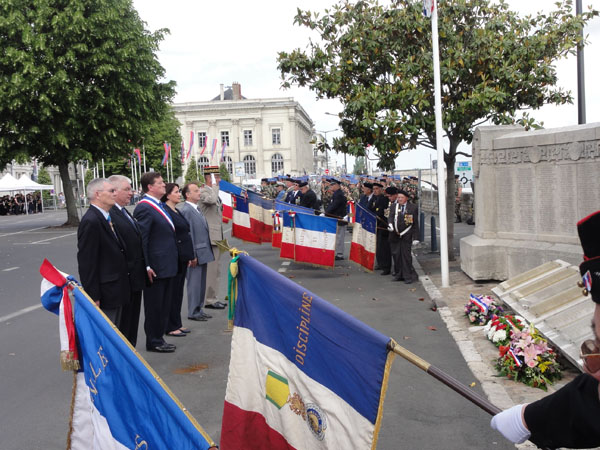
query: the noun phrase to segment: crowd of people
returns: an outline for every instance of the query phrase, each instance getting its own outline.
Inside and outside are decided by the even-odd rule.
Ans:
[[[0,215],[4,216],[7,215],[18,215],[27,213],[32,214],[42,212],[42,200],[39,193],[30,194],[25,195],[21,194],[17,194],[13,196],[5,195],[0,200]]]
[[[219,253],[215,243],[223,239],[222,220],[222,206],[218,195],[220,176],[218,167],[206,167],[207,183],[191,182],[180,188],[176,183],[165,183],[159,172],[149,172],[142,175],[141,184],[144,195],[131,214],[125,207],[130,204],[134,192],[129,179],[120,175],[95,179],[88,184],[87,193],[90,207],[81,220],[78,230],[78,263],[80,279],[83,288],[134,347],[137,343],[140,311],[144,308],[144,328],[146,349],[153,352],[173,353],[177,346],[166,341],[165,336],[184,337],[192,330],[183,327],[181,313],[185,286],[187,286],[187,319],[195,321],[207,321],[212,317],[204,309],[225,309],[226,305],[217,298],[219,275]]]

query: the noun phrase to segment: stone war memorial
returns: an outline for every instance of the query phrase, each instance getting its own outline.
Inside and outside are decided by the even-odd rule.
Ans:
[[[577,266],[582,260],[582,251],[577,233],[576,222],[600,209],[600,123],[542,130],[526,131],[520,126],[486,126],[477,128],[474,135],[472,152],[474,183],[475,233],[460,240],[461,269],[473,280],[506,280],[550,261],[561,260]]]

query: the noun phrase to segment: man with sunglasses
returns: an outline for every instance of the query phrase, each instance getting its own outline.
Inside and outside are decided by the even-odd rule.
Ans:
[[[600,376],[600,210],[578,222],[577,227],[584,254],[584,262],[579,265],[583,281],[580,285],[596,304],[592,322],[592,329],[594,333],[594,339],[586,341],[580,346],[585,372],[556,392],[531,404],[517,405],[498,414],[492,418],[491,426],[502,433],[506,438],[515,443],[521,443],[528,439],[539,447],[594,448],[600,446],[600,390],[599,386]]]

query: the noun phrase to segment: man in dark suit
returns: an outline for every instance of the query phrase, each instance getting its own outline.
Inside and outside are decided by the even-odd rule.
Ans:
[[[338,222],[336,232],[336,253],[335,260],[344,260],[344,241],[347,223],[344,219],[347,212],[347,201],[339,183],[341,182],[333,178],[329,180],[330,185],[330,189],[333,193],[331,200],[325,211],[326,216],[338,219]]]
[[[201,196],[201,191],[199,187],[196,183],[188,183],[183,188],[182,193],[185,201],[178,209],[189,224],[196,263],[188,269],[186,277],[187,285],[188,309],[188,319],[192,320],[203,321],[212,317],[203,311],[206,293],[206,289],[207,263],[211,262],[215,260],[211,244],[208,222],[197,205]]]
[[[302,194],[299,187],[300,181],[296,179],[292,180],[292,187],[288,194],[286,198],[287,203],[299,205],[302,199]]]
[[[413,266],[411,249],[414,242],[418,242],[419,231],[418,220],[418,207],[412,203],[408,202],[409,194],[403,190],[399,190],[393,210],[390,209],[389,225],[390,233],[389,238],[392,256],[396,270],[396,276],[393,281],[400,281],[404,280],[407,285],[417,280],[418,276]]]
[[[312,209],[314,210],[317,209],[317,205],[318,201],[315,192],[311,189],[307,182],[301,182],[299,185],[302,196],[299,205],[300,206]]]
[[[376,181],[373,185],[373,192],[375,199],[374,206],[375,210],[374,212],[377,218],[376,233],[376,260],[379,267],[382,271],[381,275],[389,275],[391,272],[391,257],[390,248],[388,240],[389,233],[388,228],[388,223],[386,215],[386,211],[389,206],[389,200],[383,192],[383,185]]]
[[[363,185],[363,194],[359,199],[358,204],[365,209],[371,212],[375,213],[375,205],[376,199],[373,193],[373,189],[374,185],[366,181]]]
[[[108,180],[116,190],[116,204],[109,210],[115,228],[125,246],[125,251],[127,259],[130,288],[130,303],[123,307],[121,321],[119,328],[122,334],[126,337],[133,347],[136,347],[143,288],[146,287],[147,280],[141,235],[135,220],[125,207],[130,204],[133,193],[129,178],[120,175],[112,175]]]
[[[114,229],[109,211],[114,204],[116,195],[114,187],[104,178],[93,179],[88,185],[87,190],[90,207],[83,217],[78,228],[77,239],[78,250],[77,256],[80,279],[83,288],[112,322],[118,327],[120,323],[123,306],[128,304],[130,287],[129,283],[127,262],[124,245]]]
[[[145,319],[144,328],[146,335],[146,347],[148,351],[164,353],[175,351],[175,346],[166,342],[163,337],[166,332],[172,294],[175,290],[172,285],[178,270],[178,254],[174,227],[171,217],[160,200],[165,193],[165,184],[159,172],[149,172],[142,175],[141,180],[142,189],[145,195],[135,208],[134,213],[142,238],[142,245],[149,285],[144,289],[144,305]]]

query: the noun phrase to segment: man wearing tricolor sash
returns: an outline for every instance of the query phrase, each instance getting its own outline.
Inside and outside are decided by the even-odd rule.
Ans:
[[[134,215],[140,230],[149,285],[144,291],[144,302],[146,345],[147,350],[162,353],[169,353],[175,351],[175,346],[166,342],[163,337],[166,332],[167,323],[173,289],[172,284],[177,273],[178,265],[178,256],[174,225],[169,214],[160,200],[165,193],[165,184],[160,173],[156,172],[143,173],[141,183],[145,195],[135,208]]]

